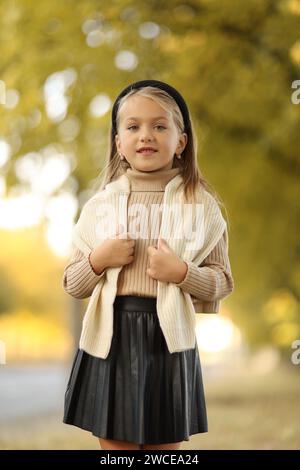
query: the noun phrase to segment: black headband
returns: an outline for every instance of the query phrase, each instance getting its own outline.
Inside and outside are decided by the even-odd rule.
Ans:
[[[159,88],[167,92],[170,96],[174,98],[180,109],[183,117],[184,125],[184,131],[187,132],[190,128],[191,125],[190,120],[188,108],[185,101],[180,93],[173,87],[164,82],[156,80],[142,80],[131,84],[124,89],[118,96],[115,101],[112,110],[112,132],[114,136],[117,131],[116,120],[117,112],[119,104],[120,99],[128,93],[133,89],[138,89],[147,86],[151,86]]]

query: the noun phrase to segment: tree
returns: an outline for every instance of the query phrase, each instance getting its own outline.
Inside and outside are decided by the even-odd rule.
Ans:
[[[299,107],[291,102],[292,82],[299,78],[300,56],[299,36],[300,10],[298,1],[252,0],[240,4],[233,0],[193,0],[183,3],[177,0],[140,2],[114,1],[91,1],[18,1],[3,0],[0,7],[2,52],[0,64],[1,78],[9,88],[17,89],[21,95],[18,105],[12,109],[1,108],[0,133],[11,144],[12,156],[3,171],[9,188],[18,183],[13,164],[26,152],[39,151],[51,143],[59,144],[61,149],[75,158],[71,176],[76,179],[78,198],[88,188],[102,168],[108,144],[109,111],[96,119],[89,112],[90,102],[101,93],[113,102],[120,90],[130,82],[145,78],[154,78],[166,81],[179,89],[187,101],[194,119],[200,144],[198,159],[202,172],[222,196],[229,210],[230,224],[229,239],[233,273],[236,287],[234,294],[226,301],[234,314],[235,321],[240,324],[253,344],[268,341],[278,343],[272,333],[274,325],[264,313],[266,306],[283,291],[293,296],[299,319],[299,239],[298,234],[299,208]],[[46,111],[44,93],[46,80],[57,71],[67,71],[73,78],[64,92],[69,101],[66,115],[60,120],[51,120]],[[300,333],[300,324],[297,318],[292,336]],[[70,177],[61,187],[69,187]],[[288,339],[283,347],[288,347]]]

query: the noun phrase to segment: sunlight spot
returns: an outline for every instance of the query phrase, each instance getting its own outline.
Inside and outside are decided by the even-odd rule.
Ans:
[[[68,155],[61,153],[53,147],[48,146],[39,153],[37,152],[31,152],[19,158],[15,163],[15,171],[19,180],[24,183],[29,183],[33,192],[41,194],[51,194],[54,190],[58,189],[68,176],[71,170],[70,165],[70,159]]]
[[[51,120],[55,122],[59,122],[63,120],[67,114],[67,110],[70,99],[69,97],[65,96],[67,89],[76,81],[77,75],[76,71],[70,68],[62,71],[51,74],[46,80],[44,86],[44,97],[46,105],[46,111],[48,116]]]
[[[11,148],[7,141],[3,139],[0,139],[0,167],[5,165],[9,159],[10,157],[11,152]]]
[[[107,95],[105,94],[99,94],[93,98],[90,103],[89,108],[90,112],[93,117],[101,117],[106,114],[109,110],[111,105],[111,101]]]
[[[29,227],[33,225],[38,224],[42,215],[43,203],[40,197],[27,192],[19,187],[14,187],[11,192],[14,190],[19,192],[18,196],[5,199],[0,199],[0,211],[1,215],[0,220],[0,227],[7,229],[16,229],[24,227]]]
[[[137,55],[130,51],[125,50],[120,52],[116,55],[115,62],[116,67],[122,70],[129,70],[129,71],[133,70],[137,67],[138,63],[138,60]]]
[[[20,97],[20,93],[15,89],[7,89],[6,92],[6,97],[5,108],[12,109],[16,107],[19,102]]]
[[[228,317],[215,316],[211,318],[201,319],[197,322],[196,332],[199,348],[208,353],[213,353],[225,350],[240,343],[241,337],[239,330]]]
[[[152,22],[145,22],[141,24],[139,28],[139,35],[145,39],[153,39],[159,35],[160,29],[158,25],[156,23]]]
[[[98,29],[103,23],[103,14],[102,16],[96,19],[89,19],[85,20],[82,26],[82,30],[85,34],[89,34],[89,33]]]
[[[58,256],[64,257],[70,255],[71,247],[72,234],[74,223],[74,219],[77,212],[78,206],[77,198],[69,193],[65,192],[57,196],[51,198],[46,207],[45,214],[49,221],[46,231],[47,242],[54,253]]]

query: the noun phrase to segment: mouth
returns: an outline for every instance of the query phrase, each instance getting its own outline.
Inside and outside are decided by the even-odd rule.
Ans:
[[[158,151],[150,149],[146,149],[144,150],[143,150],[136,152],[142,155],[151,155],[157,152]]]

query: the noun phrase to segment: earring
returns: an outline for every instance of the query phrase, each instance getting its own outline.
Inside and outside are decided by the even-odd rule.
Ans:
[[[179,159],[181,159],[181,154],[175,156]]]
[[[119,156],[121,160],[124,160],[126,158],[121,154],[119,152]]]

